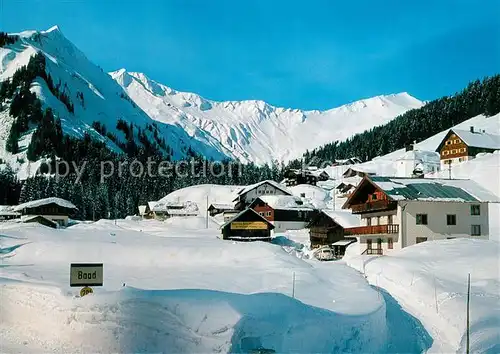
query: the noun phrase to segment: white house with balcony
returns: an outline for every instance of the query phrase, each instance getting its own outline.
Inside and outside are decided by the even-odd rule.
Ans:
[[[472,180],[444,179],[406,178],[371,176],[365,176],[344,204],[343,209],[350,209],[352,213],[360,216],[362,226],[344,229],[344,235],[357,238],[363,254],[389,254],[393,251],[425,241],[462,237],[469,237],[483,239],[489,239],[488,203],[496,203],[500,202],[499,198]]]

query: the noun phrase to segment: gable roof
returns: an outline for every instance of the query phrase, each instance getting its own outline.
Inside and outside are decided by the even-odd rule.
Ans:
[[[289,195],[293,195],[290,190],[289,190],[283,185],[279,183],[272,180],[264,180],[251,185],[249,185],[243,188],[238,192],[238,196],[239,196],[243,195],[256,188],[264,184],[268,184],[276,188]],[[239,198],[236,198],[232,201],[235,201]]]
[[[500,202],[500,198],[487,190],[474,181],[465,179],[442,179],[420,178],[410,178],[371,176],[365,178],[359,185],[351,196],[346,202],[343,207],[347,206],[352,198],[364,183],[370,183],[382,190],[391,200],[398,201],[406,200],[425,201],[469,202],[492,202],[496,203]]]
[[[468,147],[485,148],[485,149],[500,150],[500,135],[496,135],[487,133],[480,131],[476,131],[472,132],[467,130],[454,129],[450,129],[438,147],[436,151],[440,151],[444,143],[452,133],[456,134]]]
[[[327,216],[339,225],[344,228],[354,227],[361,226],[361,219],[358,215],[353,214],[349,211],[341,211],[325,209],[320,211]]]
[[[220,226],[220,229],[222,229],[232,222],[236,220],[243,215],[249,212],[251,212],[258,216],[261,219],[269,225],[271,226],[271,229],[274,229],[274,225],[268,220],[262,216],[252,209],[250,208],[248,208],[240,212],[234,216],[226,222]]]
[[[60,198],[54,197],[49,197],[51,198],[46,198],[27,202],[16,206],[12,210],[16,212],[29,208],[35,208],[41,206],[52,204],[55,204],[61,207],[71,209],[77,209],[77,208],[74,204],[69,201]]]
[[[234,209],[234,205],[229,203],[211,203],[208,209],[212,208],[226,210],[230,210]]]
[[[282,195],[264,195],[256,198],[251,204],[251,207],[258,200],[260,200],[266,204],[273,209],[284,210],[313,210],[314,206],[308,203],[300,204],[298,203],[302,202],[302,199],[296,196]]]

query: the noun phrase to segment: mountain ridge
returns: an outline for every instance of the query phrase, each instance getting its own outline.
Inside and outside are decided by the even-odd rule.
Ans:
[[[285,162],[327,142],[345,139],[358,132],[383,124],[409,109],[422,107],[423,103],[406,93],[376,96],[324,111],[276,107],[261,100],[219,101],[207,99],[195,93],[178,91],[151,79],[147,75],[122,69],[108,74],[95,64],[75,45],[66,37],[58,26],[54,26],[45,31],[24,31],[14,34],[17,38],[14,44],[7,44],[0,48],[0,81],[11,78],[17,70],[26,65],[35,54],[42,53],[46,59],[46,71],[62,94],[66,95],[74,108],[73,113],[50,91],[43,79],[37,79],[31,83],[30,91],[34,92],[41,101],[44,108],[51,108],[56,118],[61,118],[63,133],[81,139],[86,133],[105,143],[112,150],[118,152],[129,137],[117,127],[117,121],[124,120],[135,128],[132,137],[139,146],[142,142],[137,133],[142,132],[158,150],[176,159],[187,157],[190,151],[214,160],[227,159],[237,159],[244,163],[252,162],[260,165],[277,161]],[[11,155],[0,145],[0,159],[11,162],[14,168],[19,169],[26,157],[24,151],[30,143],[32,130],[20,138],[21,153]],[[15,119],[4,110],[0,115],[0,137],[5,140]],[[106,132],[98,131],[93,127],[96,121],[105,127]],[[161,146],[156,138],[166,141],[167,147]]]
[[[111,77],[122,86],[135,103],[143,109],[152,119],[182,126],[194,139],[207,140],[218,140],[231,157],[245,162],[270,163],[274,160],[285,161],[298,157],[307,150],[316,148],[325,143],[345,139],[357,133],[387,122],[410,109],[421,107],[424,103],[405,92],[394,94],[371,97],[326,110],[304,110],[293,108],[276,107],[262,100],[218,101],[207,99],[195,93],[179,91],[151,79],[143,73],[129,72],[122,68],[110,73]],[[324,131],[324,124],[344,124],[346,119],[355,120],[352,129],[348,129],[339,134],[329,134]]]

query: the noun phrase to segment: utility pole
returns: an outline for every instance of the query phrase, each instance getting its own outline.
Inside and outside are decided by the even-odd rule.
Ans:
[[[451,164],[451,159],[448,165],[448,170],[449,178],[451,181],[452,177],[452,173]]]
[[[470,272],[468,275],[468,281],[467,300],[467,305],[466,324],[466,353],[469,354],[470,352],[470,337],[469,339],[470,331],[470,323],[469,318],[470,320],[470,313],[469,315],[470,309]]]
[[[207,193],[206,200],[206,227],[208,230],[208,223],[209,225],[208,220],[209,215],[208,208],[209,207],[208,204],[209,197]]]
[[[293,272],[293,276],[292,291],[292,298],[294,298],[295,292],[295,272]]]

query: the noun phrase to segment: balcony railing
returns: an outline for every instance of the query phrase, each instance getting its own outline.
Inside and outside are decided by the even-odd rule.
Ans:
[[[344,229],[344,236],[351,235],[366,235],[389,234],[397,234],[399,231],[399,225],[395,224],[390,224],[386,225],[381,225],[363,226],[348,228]]]
[[[393,201],[385,200],[379,200],[377,201],[369,202],[361,204],[356,204],[351,206],[352,213],[355,214],[364,213],[374,211],[379,211],[396,209],[397,205],[397,203]]]

